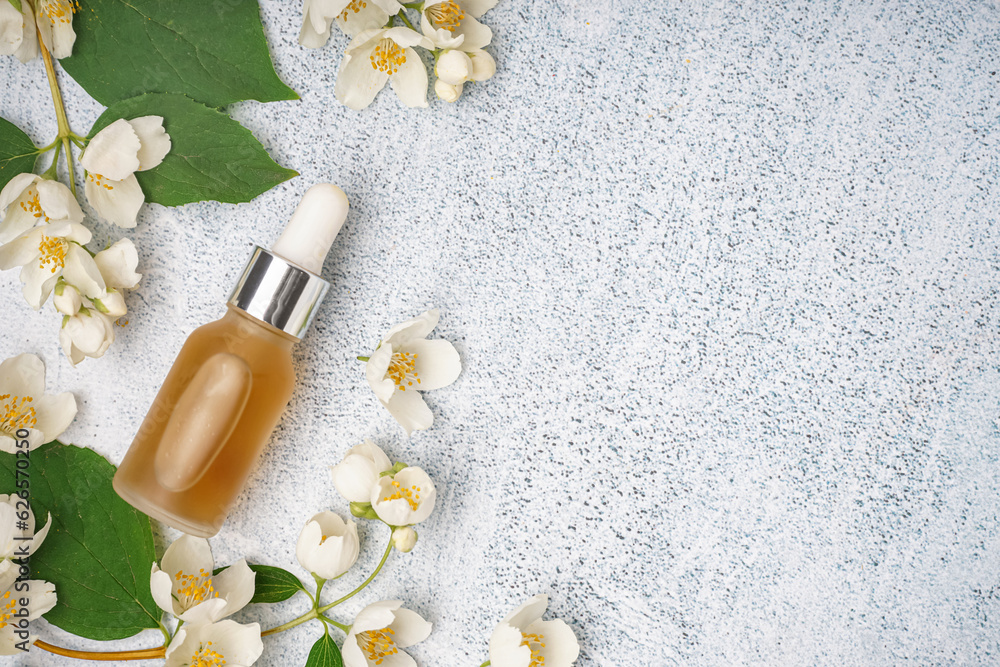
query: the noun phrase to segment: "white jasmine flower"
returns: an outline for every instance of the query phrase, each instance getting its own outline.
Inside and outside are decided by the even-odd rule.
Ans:
[[[457,86],[471,79],[473,68],[473,62],[467,54],[459,50],[451,49],[443,52],[439,57],[435,65],[435,73],[440,80],[453,86]]]
[[[153,598],[161,608],[187,623],[198,624],[213,623],[243,608],[253,596],[256,576],[243,558],[213,577],[214,559],[207,539],[184,535],[170,545],[161,559],[161,568],[153,562],[151,576],[151,590]],[[183,639],[175,638],[171,645]]]
[[[487,52],[483,50],[468,51],[468,53],[473,65],[473,71],[471,76],[471,80],[479,82],[484,81],[492,77],[496,71],[496,63],[493,57]]]
[[[314,515],[299,534],[296,547],[296,555],[299,562],[306,570],[323,579],[335,579],[349,570],[358,559],[360,545],[356,525],[352,520],[345,521],[334,512],[326,511]]]
[[[426,336],[436,327],[439,317],[438,309],[433,309],[390,329],[380,346],[371,356],[366,365],[366,378],[379,400],[408,433],[429,428],[433,422],[433,415],[417,390],[429,390],[447,386],[456,380],[461,371],[460,358],[453,345],[446,340],[426,340]]]
[[[568,667],[577,659],[579,652],[578,641],[569,626],[561,620],[540,621],[548,603],[548,596],[541,594],[533,597],[512,612],[496,626],[489,643],[489,653],[491,664],[495,667]]]
[[[23,64],[38,56],[39,52],[34,16],[32,12],[31,4],[22,0],[20,13],[10,2],[0,3],[0,55],[15,55]]]
[[[415,612],[404,608],[398,599],[373,603],[358,613],[344,642],[342,652],[344,667],[373,667],[383,665],[397,667],[414,666],[411,656],[399,650],[420,642],[429,636],[432,626]]]
[[[325,45],[329,39],[332,20],[336,19],[342,30],[352,37],[366,29],[378,29],[386,23],[390,15],[396,15],[403,7],[395,0],[304,0],[304,19],[298,43],[309,48],[319,48]]]
[[[368,106],[388,80],[400,100],[409,107],[426,107],[428,79],[426,69],[412,46],[433,47],[431,40],[413,30],[403,27],[364,30],[353,39],[348,46],[339,71],[334,91],[338,100],[352,109],[359,110]]]
[[[424,521],[432,512],[436,499],[436,490],[428,475],[419,467],[406,467],[392,476],[379,477],[377,484],[371,491],[370,502],[375,512],[381,520],[391,526],[407,526]]]
[[[29,451],[58,438],[73,420],[77,412],[75,397],[69,391],[56,395],[45,395],[45,367],[40,358],[32,354],[21,354],[0,363],[0,450],[14,454],[17,450],[18,441],[27,440]],[[16,435],[22,429],[29,431],[27,438],[21,438]]]
[[[36,19],[39,34],[43,43],[55,58],[59,59],[68,57],[72,54],[72,50],[76,37],[72,24],[74,12],[78,9],[79,5],[72,0],[33,0],[36,5]],[[22,6],[27,3],[22,0]]]
[[[213,623],[186,624],[178,629],[166,651],[166,667],[185,667],[225,665],[227,667],[248,667],[258,660],[263,650],[259,623],[240,624],[229,619]]]
[[[65,317],[60,332],[60,343],[64,353],[74,366],[80,363],[85,358],[100,358],[115,340],[114,319],[98,310],[84,307],[74,315]]]
[[[92,302],[97,310],[102,314],[114,321],[124,316],[127,312],[127,308],[125,303],[123,294],[115,290],[109,290],[107,294],[100,299],[93,299]]]
[[[14,633],[27,629],[29,623],[35,620],[53,608],[57,601],[54,584],[41,580],[22,580],[5,588],[0,596],[0,655],[23,655],[24,651],[17,645],[26,641],[29,646],[38,638],[30,633],[26,640]],[[25,607],[28,612],[26,616],[16,617]],[[21,601],[27,601],[26,607],[21,605]]]
[[[7,270],[21,265],[20,279],[24,285],[22,291],[27,302],[37,310],[48,298],[60,278],[73,285],[87,297],[98,297],[105,292],[106,286],[94,259],[82,246],[91,240],[91,232],[78,223],[59,222],[34,227],[12,241],[0,246],[0,269]]]
[[[350,502],[366,503],[370,501],[371,493],[381,473],[392,468],[392,464],[389,459],[380,448],[369,440],[364,442],[348,450],[343,460],[331,469],[334,483],[337,490],[344,498]]]
[[[492,38],[492,30],[476,20],[496,5],[497,0],[426,0],[421,15],[421,31],[434,42],[434,47],[467,51],[479,50],[489,44]]]
[[[395,548],[400,551],[406,553],[410,552],[414,547],[418,538],[417,532],[411,527],[406,526],[395,528],[392,533],[391,538],[392,543]]]
[[[0,244],[7,243],[39,224],[62,222],[82,223],[84,215],[77,201],[68,187],[57,181],[48,180],[34,174],[24,173],[15,176],[6,184],[0,194]]]
[[[117,225],[128,228],[135,226],[137,213],[144,202],[144,195],[134,175],[135,171],[144,171],[158,166],[171,148],[171,141],[163,127],[163,119],[159,116],[144,116],[129,120],[119,119],[104,128],[91,139],[79,161],[88,172],[85,189],[88,200],[102,216]]]
[[[435,92],[441,100],[450,103],[456,102],[460,97],[464,89],[464,84],[452,85],[445,82],[439,78],[435,82]]]
[[[97,254],[94,259],[107,286],[114,289],[133,289],[138,283],[142,276],[135,272],[138,262],[137,251],[132,241],[124,237],[111,246]]]
[[[51,526],[52,518],[50,513],[45,524],[36,534],[34,514],[23,498],[16,494],[8,495],[0,494],[0,590],[5,590],[13,584],[18,575],[19,566],[12,561],[30,556],[36,551],[45,538]],[[27,519],[19,519],[18,513],[27,511]]]

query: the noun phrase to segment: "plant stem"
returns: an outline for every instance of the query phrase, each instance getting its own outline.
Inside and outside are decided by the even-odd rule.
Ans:
[[[57,119],[58,136],[66,153],[66,158],[71,190],[76,195],[75,179],[73,165],[73,158],[70,146],[69,137],[73,134],[69,126],[51,55],[43,42],[39,32],[38,37],[39,46],[43,58]]]
[[[43,178],[54,180],[57,178],[57,173],[58,159],[62,148],[62,144],[55,144],[55,153],[49,168],[42,174]]]
[[[407,17],[405,11],[400,11],[398,15],[406,25],[408,27],[412,30],[415,30],[413,26]]]
[[[318,612],[322,613],[346,601],[365,588],[373,580],[383,567],[389,556],[392,550],[392,543],[391,537],[381,560],[376,568],[368,578],[357,588],[343,597],[329,604],[318,608]]]
[[[321,614],[319,618],[330,624],[335,626],[346,634],[350,632],[352,626],[342,624],[326,616]]]
[[[301,616],[286,623],[262,632],[261,637],[279,633],[297,626],[308,621],[318,617],[320,615],[315,608],[313,608]]]
[[[34,645],[42,649],[55,654],[78,659],[98,661],[115,661],[149,659],[157,659],[165,657],[165,647],[150,649],[126,651],[106,652],[80,651],[52,645],[39,639],[34,642]]]

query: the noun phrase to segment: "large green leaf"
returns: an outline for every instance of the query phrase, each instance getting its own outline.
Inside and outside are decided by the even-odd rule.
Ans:
[[[256,0],[87,0],[75,16],[74,25],[77,36],[72,56],[60,61],[64,68],[91,96],[106,105],[147,92],[181,93],[215,107],[250,99],[266,101],[298,99],[297,94],[279,79],[271,62]]]
[[[286,600],[298,592],[306,590],[300,580],[293,574],[284,569],[272,566],[253,564],[248,564],[251,570],[256,573],[254,594],[249,603],[274,603]],[[230,566],[214,569],[213,576],[218,574]]]
[[[324,635],[313,646],[307,658],[306,667],[343,667],[343,662],[340,650],[332,638],[324,630]]]
[[[122,500],[111,488],[115,467],[93,450],[52,442],[31,452],[27,469],[31,506],[40,527],[49,512],[52,516],[52,526],[43,544],[31,558],[32,577],[54,583],[58,604],[44,616],[49,622],[73,634],[97,640],[112,640],[131,636],[145,629],[158,627],[160,612],[150,594],[150,569],[155,557],[149,518]],[[0,490],[15,492],[15,456],[0,452]],[[16,479],[26,479],[23,471]]]
[[[15,125],[0,117],[0,190],[11,179],[18,174],[32,171],[38,155],[37,149],[29,137]]]
[[[90,132],[91,137],[118,118],[130,119],[148,114],[164,117],[164,127],[171,140],[171,149],[161,164],[153,169],[135,174],[148,200],[168,206],[176,206],[197,201],[210,200],[232,203],[247,202],[278,184],[297,175],[295,171],[283,168],[273,161],[251,132],[225,114],[182,95],[157,93],[141,95],[112,105],[98,118]]]

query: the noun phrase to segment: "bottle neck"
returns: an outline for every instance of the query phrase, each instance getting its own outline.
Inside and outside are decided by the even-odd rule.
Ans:
[[[233,323],[240,329],[244,329],[249,326],[259,334],[272,339],[274,343],[290,350],[300,339],[269,324],[249,314],[238,307],[227,303],[227,311],[222,319]]]

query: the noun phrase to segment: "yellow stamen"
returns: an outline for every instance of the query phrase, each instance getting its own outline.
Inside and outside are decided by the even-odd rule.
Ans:
[[[27,194],[32,195],[28,200],[20,202],[20,207],[27,213],[36,218],[40,218],[44,217],[45,221],[49,223],[50,219],[45,214],[40,204],[38,190],[29,190]]]
[[[219,595],[214,589],[210,573],[201,568],[197,574],[186,574],[182,571],[176,572],[175,579],[180,582],[177,591],[182,606],[188,607]]]
[[[38,9],[39,14],[48,18],[54,24],[58,22],[68,24],[72,22],[72,17],[75,12],[79,11],[80,7],[79,2],[75,0],[41,0]]]
[[[65,266],[65,260],[68,248],[68,244],[63,238],[43,236],[38,248],[40,253],[39,260],[39,268],[43,268],[47,265],[51,266],[50,272],[54,273]]]
[[[358,642],[363,652],[367,653],[369,660],[374,660],[376,665],[380,665],[386,657],[398,653],[398,649],[392,636],[394,632],[389,626],[383,629],[363,632],[358,635]]]
[[[198,649],[191,657],[187,667],[220,667],[227,664],[223,655],[210,648],[214,642],[199,643]]]
[[[453,32],[458,28],[461,22],[466,16],[464,12],[456,2],[448,0],[432,7],[427,10],[427,14],[433,24],[437,27]]]
[[[0,630],[8,625],[7,621],[14,615],[15,611],[16,599],[11,597],[10,591],[6,591],[1,599],[5,601],[0,609]]]
[[[29,396],[21,397],[3,393],[0,397],[0,430],[13,434],[18,430],[25,428],[32,428],[37,424],[36,412],[34,408],[28,404],[33,403],[33,397]]]
[[[114,189],[114,188],[103,175],[88,172],[87,176],[88,180],[96,185],[110,191]]]
[[[421,382],[415,369],[416,360],[418,355],[414,353],[397,352],[392,355],[386,376],[392,379],[400,391],[405,391],[407,387],[412,387],[414,379],[419,385]]]
[[[381,38],[371,53],[370,59],[373,69],[384,72],[388,75],[393,75],[406,61],[406,56],[403,48],[388,38]]]
[[[344,21],[348,21],[348,12],[350,11],[356,14],[360,13],[362,9],[366,8],[367,4],[364,0],[352,0],[339,16],[340,20]]]
[[[399,499],[405,499],[413,511],[417,510],[419,506],[419,497],[420,487],[413,485],[408,489],[401,486],[397,480],[392,480],[392,486],[396,489],[391,495],[383,497],[383,502]]]
[[[544,635],[540,634],[529,633],[522,635],[522,639],[521,646],[528,646],[530,653],[530,661],[528,667],[544,667],[545,658],[541,653],[541,649],[545,648]]]

